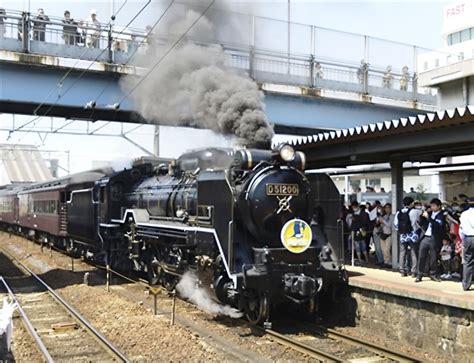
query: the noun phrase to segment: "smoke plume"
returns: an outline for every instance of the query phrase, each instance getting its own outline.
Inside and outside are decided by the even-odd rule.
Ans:
[[[269,144],[273,135],[273,130],[267,120],[263,101],[265,96],[258,88],[257,84],[246,75],[226,66],[224,50],[218,45],[208,45],[212,39],[217,39],[219,29],[207,18],[203,17],[194,25],[193,30],[186,39],[167,55],[155,69],[131,95],[136,106],[143,117],[153,123],[165,125],[184,126],[210,129],[217,133],[236,136],[241,144],[252,146],[263,144]],[[159,41],[158,34],[154,34],[157,40],[154,49],[148,49],[147,66],[153,66],[173,44],[201,14],[193,9],[188,9],[177,18],[167,22],[170,26],[166,29],[165,40]],[[122,86],[125,92],[136,84],[136,79],[130,76],[123,79]],[[196,39],[205,40],[206,45],[197,44]],[[227,27],[224,32],[229,33]]]
[[[220,305],[211,298],[205,289],[198,287],[197,282],[197,278],[192,272],[186,272],[183,276],[178,284],[177,283],[176,289],[181,296],[187,299],[196,305],[201,309],[210,313],[221,315],[225,315],[234,318],[238,318],[242,316],[242,313],[236,309],[229,306]]]

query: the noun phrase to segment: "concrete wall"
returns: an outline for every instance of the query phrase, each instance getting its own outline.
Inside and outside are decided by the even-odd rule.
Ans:
[[[465,102],[463,94],[463,82],[462,78],[457,80],[446,83],[443,83],[440,87],[438,91],[438,105],[439,109],[446,109],[453,108],[461,106],[465,106]]]
[[[463,78],[440,84],[438,92],[438,109],[446,109],[465,106],[469,104],[474,104],[474,75],[469,77]]]
[[[338,309],[347,323],[354,325],[373,335],[418,348],[422,350],[450,358],[454,361],[471,361],[474,356],[474,311],[404,297],[353,287],[350,296],[340,302]]]

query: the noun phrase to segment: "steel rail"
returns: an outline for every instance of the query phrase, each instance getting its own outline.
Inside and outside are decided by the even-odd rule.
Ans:
[[[343,362],[343,359],[331,354],[318,349],[302,342],[280,333],[270,329],[263,329],[263,332],[268,335],[281,344],[288,346],[293,349],[317,359],[322,362]]]
[[[17,305],[18,310],[22,318],[26,328],[34,340],[45,359],[49,363],[53,363],[54,361],[44,343],[36,331],[32,324],[15,295],[8,284],[2,276],[0,276],[0,279],[5,287],[8,293],[12,299]]]
[[[331,339],[343,341],[352,345],[359,346],[364,348],[372,352],[387,358],[402,362],[419,362],[420,359],[408,354],[385,347],[376,344],[353,336],[340,332],[334,329],[328,328],[324,328],[316,326],[312,326],[312,328],[321,335],[331,338]]]
[[[20,261],[15,257],[8,253],[2,248],[2,252],[18,265],[20,267],[29,274],[50,293],[51,296],[80,322],[98,341],[103,347],[122,362],[128,363],[131,361],[117,348],[101,333],[95,328],[76,310],[70,305],[57,293],[48,285],[37,275]]]

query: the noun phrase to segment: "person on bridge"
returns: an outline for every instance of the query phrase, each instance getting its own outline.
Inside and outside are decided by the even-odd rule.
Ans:
[[[462,286],[465,291],[469,290],[471,286],[473,281],[474,269],[474,197],[470,197],[468,201],[469,208],[464,211],[461,215],[460,220],[460,232],[461,238],[463,242],[463,252],[464,256],[463,273]]]
[[[71,16],[70,12],[67,9],[64,13],[64,17],[62,20],[63,24],[63,38],[65,42],[65,44],[70,45],[75,45],[79,42],[80,38],[80,35],[78,31],[78,24]]]
[[[410,78],[409,70],[408,66],[404,66],[402,69],[402,75],[400,79],[400,90],[403,91],[407,91],[408,89],[409,78]]]
[[[383,86],[386,88],[391,88],[392,86],[393,75],[392,74],[392,66],[390,65],[388,65],[385,73],[382,80],[383,80]]]
[[[45,14],[44,9],[40,8],[39,8],[36,16],[33,21],[33,40],[41,41],[45,41],[45,35],[47,22],[51,21],[50,20],[49,17]]]
[[[0,39],[4,35],[6,30],[5,27],[6,12],[5,9],[1,8],[0,9]]]
[[[102,29],[101,28],[101,24],[97,17],[97,13],[95,9],[92,9],[90,12],[91,19],[86,23],[87,45],[88,47],[95,48],[99,48],[100,46],[100,37]]]
[[[422,216],[421,226],[425,232],[420,244],[418,268],[416,282],[420,282],[427,269],[430,279],[434,281],[441,281],[437,275],[437,259],[442,243],[442,239],[447,239],[446,222],[445,216],[441,208],[442,204],[438,198],[433,198],[430,203],[431,207],[431,211],[429,214],[426,210]]]
[[[317,79],[321,79],[325,76],[324,75],[321,64],[318,61],[315,65],[315,76]]]
[[[366,75],[367,69],[367,65],[364,59],[363,60],[362,58],[360,67],[357,70],[357,77],[360,84],[364,84],[364,82]]]

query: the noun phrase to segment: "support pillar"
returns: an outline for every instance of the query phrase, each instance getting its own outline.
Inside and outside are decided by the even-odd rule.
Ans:
[[[396,160],[390,162],[391,170],[391,181],[392,205],[392,209],[394,213],[402,206],[403,194],[403,161]],[[393,227],[392,232],[392,269],[397,270],[399,266],[398,262],[399,250],[399,246],[398,233]]]
[[[159,154],[160,150],[159,146],[160,142],[160,127],[161,126],[157,125],[155,127],[154,137],[153,154],[157,156],[161,155]]]

